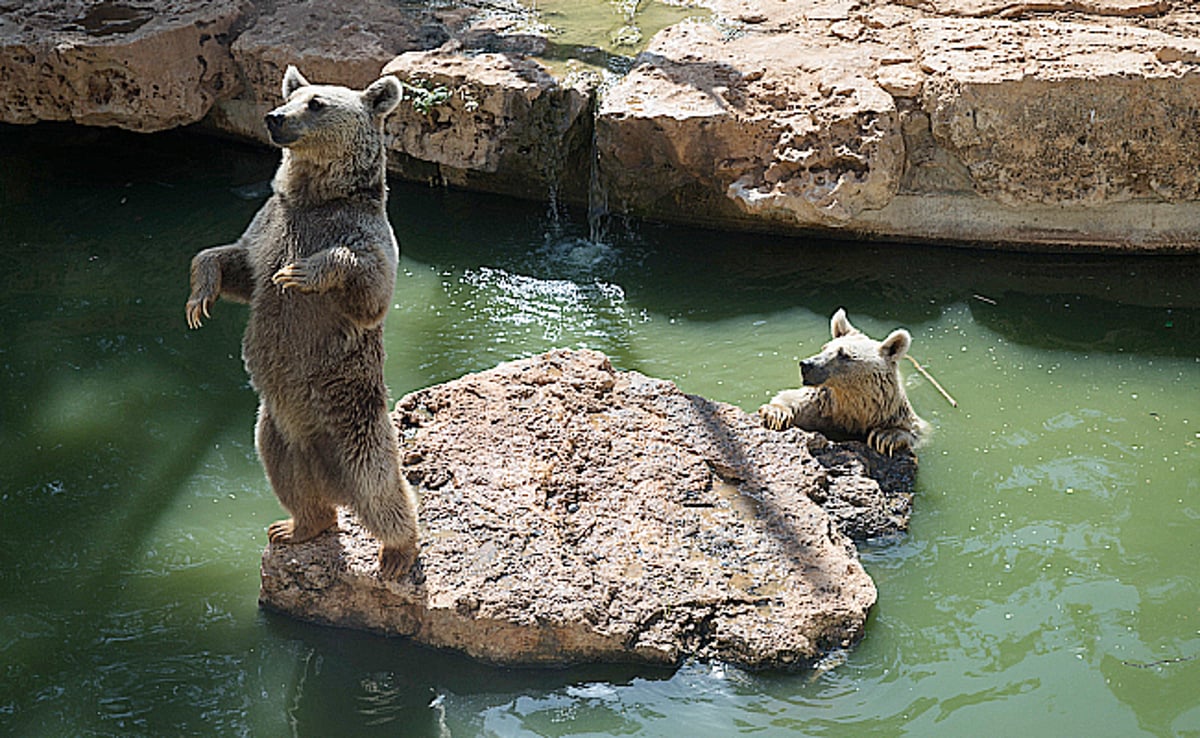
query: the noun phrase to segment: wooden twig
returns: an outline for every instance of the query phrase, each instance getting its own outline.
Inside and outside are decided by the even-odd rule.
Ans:
[[[1200,653],[1196,655],[1168,658],[1150,662],[1136,662],[1123,660],[1121,663],[1127,666],[1143,669],[1147,669],[1167,665],[1192,661],[1200,657]]]
[[[905,356],[914,366],[942,395],[949,403],[952,407],[958,407],[958,403],[917,360],[910,355]]]

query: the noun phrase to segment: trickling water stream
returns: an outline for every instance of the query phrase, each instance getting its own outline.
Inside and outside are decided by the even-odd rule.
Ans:
[[[281,514],[252,450],[255,400],[238,355],[246,309],[222,302],[201,331],[188,332],[183,317],[189,259],[200,248],[236,238],[260,204],[252,187],[270,178],[276,156],[179,135],[139,136],[53,126],[0,129],[0,373],[0,528],[0,734],[20,736],[131,735],[542,735],[1197,735],[1200,726],[1200,332],[1200,259],[1017,255],[920,247],[817,242],[634,225],[593,241],[583,220],[515,201],[393,184],[391,214],[405,253],[387,333],[387,375],[393,396],[558,345],[605,350],[618,367],[674,380],[686,390],[751,409],[797,379],[795,362],[825,341],[830,312],[844,305],[857,325],[877,336],[901,324],[914,332],[914,353],[959,400],[957,411],[910,371],[909,396],[938,432],[923,451],[912,531],[861,551],[881,594],[862,643],[817,674],[752,674],[719,665],[689,663],[674,671],[603,665],[556,671],[496,669],[394,640],[292,622],[257,610],[258,564],[267,525]]]

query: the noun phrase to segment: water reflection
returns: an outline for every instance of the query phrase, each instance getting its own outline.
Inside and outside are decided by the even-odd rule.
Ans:
[[[600,714],[589,712],[589,706],[604,705],[613,695],[651,680],[671,678],[672,670],[624,666],[601,665],[552,670],[504,669],[483,665],[456,654],[431,650],[400,639],[385,639],[354,632],[315,628],[273,615],[266,615],[268,626],[275,635],[303,655],[289,679],[290,711],[298,735],[332,735],[336,734],[405,736],[494,735],[521,734],[494,728],[497,714],[502,725],[513,715],[529,712],[554,724],[573,711],[582,719]],[[544,711],[551,702],[566,712]]]

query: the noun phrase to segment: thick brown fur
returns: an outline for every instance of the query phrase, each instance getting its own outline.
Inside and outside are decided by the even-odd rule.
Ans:
[[[193,260],[186,315],[190,327],[198,329],[218,297],[250,303],[250,317],[243,341],[243,359],[260,400],[255,443],[274,491],[292,517],[269,526],[272,543],[303,542],[336,525],[336,505],[349,505],[381,543],[380,574],[389,579],[405,574],[414,563],[418,548],[416,499],[400,468],[398,434],[388,415],[388,396],[384,381],[383,322],[393,297],[399,249],[387,218],[383,119],[399,103],[402,91],[395,78],[383,77],[363,91],[308,83],[293,66],[288,68],[283,84],[284,104],[266,116],[271,139],[283,148],[282,162],[273,181],[274,192],[236,243],[202,250]]]
[[[928,431],[929,425],[916,415],[908,400],[898,372],[898,362],[906,354],[911,343],[911,335],[903,329],[893,331],[882,343],[872,339],[850,325],[844,310],[839,309],[831,319],[832,340],[824,345],[820,353],[800,362],[803,388],[781,391],[770,403],[760,407],[758,413],[767,427],[778,430],[791,427],[820,432],[833,439],[863,439],[879,453],[890,455],[913,448]]]

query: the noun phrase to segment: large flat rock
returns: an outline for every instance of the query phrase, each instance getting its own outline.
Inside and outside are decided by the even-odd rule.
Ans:
[[[686,657],[721,659],[755,668],[800,667],[859,640],[877,593],[842,525],[857,535],[885,534],[906,526],[915,461],[911,456],[887,461],[856,445],[833,444],[803,431],[771,432],[736,407],[685,394],[669,382],[613,369],[605,355],[590,351],[554,351],[410,394],[398,402],[394,417],[404,436],[406,472],[421,493],[422,545],[417,573],[401,582],[383,582],[376,577],[376,543],[344,512],[339,529],[305,544],[267,547],[262,566],[261,604],[306,620],[411,637],[425,644],[456,649],[488,662],[535,665],[591,661],[624,661],[672,664]]]

